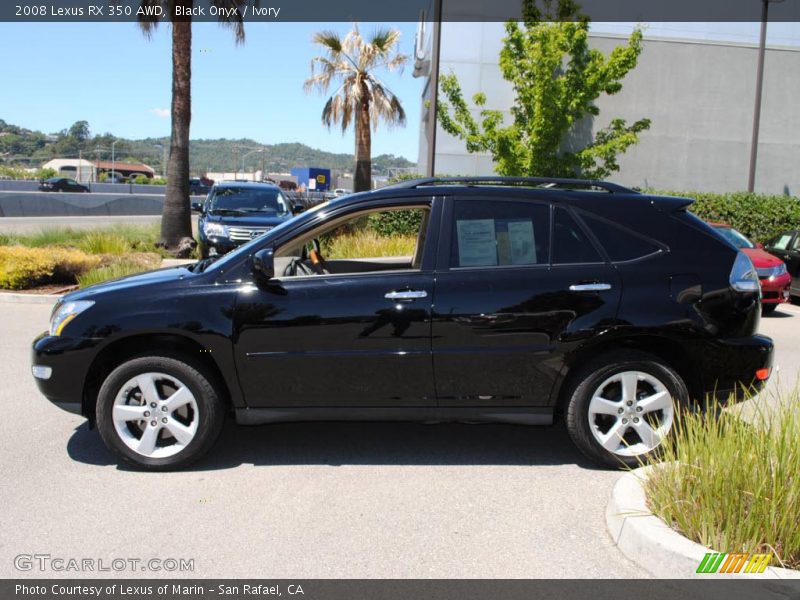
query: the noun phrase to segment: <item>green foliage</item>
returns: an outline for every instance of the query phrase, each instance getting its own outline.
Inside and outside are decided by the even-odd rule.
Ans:
[[[594,101],[602,94],[614,95],[622,89],[621,79],[636,66],[642,47],[642,32],[637,28],[631,35],[626,45],[615,48],[609,56],[589,47],[589,20],[577,14],[577,6],[570,0],[560,0],[555,7],[554,15],[560,19],[569,14],[574,18],[560,21],[540,11],[533,0],[524,2],[526,20],[521,24],[511,20],[506,25],[506,35],[500,55],[502,77],[512,85],[516,101],[511,108],[512,124],[506,125],[501,111],[486,109],[487,97],[480,92],[471,99],[480,114],[481,122],[476,122],[464,97],[455,74],[444,75],[441,79],[441,92],[447,101],[439,101],[438,118],[445,131],[465,141],[468,152],[487,152],[492,154],[498,174],[512,176],[553,176],[602,178],[619,169],[616,157],[638,142],[638,134],[650,127],[650,119],[641,119],[630,125],[617,117],[577,149],[570,149],[565,141],[580,121],[600,115]],[[545,2],[548,9],[552,2]]]
[[[126,252],[159,252],[155,245],[159,235],[159,224],[151,225],[116,225],[112,227],[95,229],[53,228],[44,229],[36,233],[26,234],[0,234],[0,246],[19,245],[29,247],[62,247],[84,249],[89,253],[112,254],[122,253],[114,250],[126,246]]]
[[[703,545],[724,552],[774,553],[778,566],[800,569],[800,529],[797,518],[800,513],[800,449],[800,393],[796,389],[775,399],[761,398],[761,409],[745,421],[740,415],[720,411],[716,404],[704,412],[682,413],[676,421],[674,433],[663,444],[663,464],[654,468],[644,484],[649,508],[682,534]]]
[[[55,169],[49,168],[42,168],[37,170],[34,176],[35,180],[45,180],[53,177],[57,177],[58,173]]]
[[[369,215],[368,220],[368,228],[381,236],[408,235],[416,236],[420,228],[422,220],[422,210],[398,210],[396,211],[387,211],[375,214]]]
[[[30,179],[32,176],[32,174],[23,169],[4,165],[0,167],[0,173],[4,178],[19,179]]]
[[[138,175],[134,178],[133,183],[140,185],[149,185],[153,182],[152,181],[151,179],[144,175]]]
[[[702,192],[681,192],[658,190],[646,190],[651,194],[687,197],[696,200],[689,210],[706,221],[726,223],[739,231],[753,241],[764,242],[785,230],[800,228],[800,198],[783,195],[770,195],[742,192],[726,193],[722,194]]]
[[[399,235],[385,236],[369,230],[360,230],[352,233],[342,234],[324,240],[323,247],[323,255],[330,259],[397,257],[412,256],[416,246],[416,235]]]
[[[91,256],[77,250],[60,248],[31,248],[20,246],[1,246],[0,251],[0,288],[7,289],[22,289],[49,283],[74,283],[79,275],[89,270],[99,264],[100,258],[95,256]]]
[[[167,179],[162,177],[155,177],[149,181],[153,185],[167,185]]]
[[[90,233],[79,242],[79,248],[85,252],[91,254],[103,254],[120,255],[128,253],[131,249],[127,240],[122,236],[116,233],[98,231]]]

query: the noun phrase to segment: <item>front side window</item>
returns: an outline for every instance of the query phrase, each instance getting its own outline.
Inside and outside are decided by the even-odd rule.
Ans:
[[[214,190],[209,200],[208,211],[212,214],[244,214],[255,213],[276,216],[284,216],[290,213],[287,203],[280,190],[268,188],[262,189],[251,187],[222,187]]]
[[[528,202],[516,202],[465,200],[458,200],[455,204],[450,262],[452,268],[506,266],[524,266],[549,264],[549,247],[550,211],[547,205]]]

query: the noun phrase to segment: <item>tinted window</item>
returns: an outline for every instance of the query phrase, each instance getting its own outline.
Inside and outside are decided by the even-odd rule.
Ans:
[[[553,249],[553,264],[592,263],[604,262],[598,251],[575,220],[568,211],[562,208],[556,208],[554,218],[553,234],[554,238]]]
[[[450,264],[454,267],[469,267],[547,264],[549,260],[549,206],[527,202],[507,202],[462,200],[455,203],[455,216],[452,234],[452,244]]]
[[[245,213],[263,213],[285,215],[290,211],[283,196],[279,190],[268,187],[263,188],[253,187],[220,187],[215,190],[210,199],[210,212],[219,211],[229,211]]]
[[[606,251],[612,261],[625,261],[637,259],[654,253],[660,250],[658,246],[626,229],[602,220],[587,216],[583,216],[585,221]]]
[[[786,250],[792,238],[792,234],[789,233],[781,235],[775,239],[768,245],[773,248],[779,250]]]

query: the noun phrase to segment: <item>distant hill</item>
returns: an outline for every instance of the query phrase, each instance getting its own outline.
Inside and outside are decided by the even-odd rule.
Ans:
[[[163,147],[168,147],[170,138],[150,138],[135,140],[116,138],[110,134],[90,135],[88,122],[80,121],[60,132],[50,135],[9,124],[0,119],[0,156],[6,164],[17,164],[25,166],[38,166],[55,157],[72,158],[79,154],[88,159],[110,159],[112,142],[116,141],[115,154],[117,161],[145,162],[160,172],[163,159]],[[309,166],[328,168],[338,172],[352,172],[354,165],[353,154],[328,152],[297,143],[261,144],[251,139],[199,139],[190,141],[190,169],[194,175],[210,172],[241,170],[243,157],[254,149],[264,148],[263,152],[249,154],[245,160],[245,170],[264,169],[270,172],[288,172],[292,167]],[[416,164],[403,157],[383,154],[373,157],[373,171],[377,174],[386,173],[389,168],[411,167]]]

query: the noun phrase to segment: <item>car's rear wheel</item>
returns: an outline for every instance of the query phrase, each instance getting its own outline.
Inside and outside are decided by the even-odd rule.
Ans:
[[[777,309],[778,305],[776,304],[762,304],[762,314],[765,315],[769,315],[773,313]]]
[[[106,445],[121,460],[136,467],[149,470],[167,470],[185,467],[198,459],[209,450],[219,435],[224,421],[224,403],[211,378],[205,374],[203,368],[181,357],[161,356],[143,356],[125,362],[110,373],[101,387],[97,402],[97,422],[99,431]]]
[[[566,422],[570,436],[579,449],[596,464],[608,467],[636,466],[657,456],[662,442],[672,433],[677,409],[688,406],[689,400],[687,388],[679,374],[662,360],[649,354],[625,351],[608,354],[584,368],[574,379],[567,391]]]

